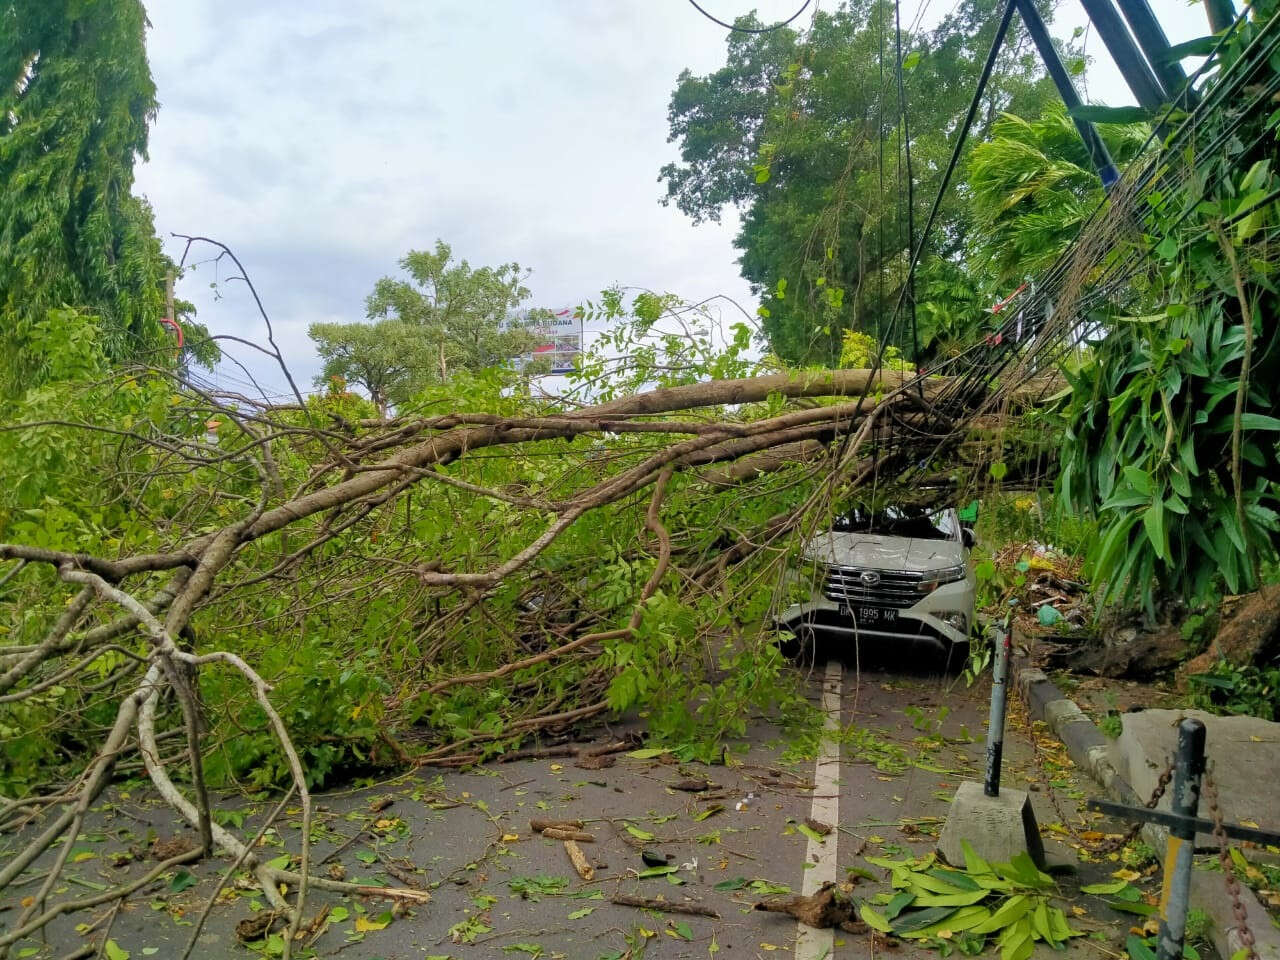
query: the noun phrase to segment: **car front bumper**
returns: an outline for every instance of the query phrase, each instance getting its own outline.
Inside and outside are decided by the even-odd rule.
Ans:
[[[809,601],[792,605],[777,617],[777,625],[795,632],[806,630],[855,640],[931,640],[942,646],[967,642],[974,619],[975,580],[970,572],[965,579],[941,585],[910,608],[899,609],[894,624],[859,622],[852,610],[823,596],[818,590]],[[942,619],[943,614],[958,614],[964,615],[965,629],[961,630]]]

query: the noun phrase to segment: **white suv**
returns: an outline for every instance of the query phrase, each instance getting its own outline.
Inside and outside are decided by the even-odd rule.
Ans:
[[[857,640],[928,640],[949,652],[952,647],[967,644],[974,619],[976,582],[969,561],[975,534],[961,524],[956,511],[949,508],[930,513],[917,508],[892,507],[876,513],[858,510],[837,519],[830,531],[815,536],[804,545],[804,571],[791,571],[793,583],[809,572],[811,599],[788,607],[777,619],[778,625],[803,640],[819,633]]]

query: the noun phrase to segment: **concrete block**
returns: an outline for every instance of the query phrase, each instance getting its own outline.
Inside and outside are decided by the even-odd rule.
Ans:
[[[947,863],[963,867],[964,861],[961,840],[967,840],[979,856],[990,862],[1007,862],[1020,853],[1027,852],[1038,866],[1045,867],[1045,857],[1037,823],[1028,795],[1022,791],[1001,787],[999,797],[986,797],[981,783],[963,782],[959,787],[949,809],[948,817],[940,836],[938,850]]]
[[[1154,709],[1122,714],[1123,731],[1111,748],[1114,766],[1145,803],[1176,746],[1178,722],[1184,717],[1200,719],[1206,726],[1206,756],[1219,790],[1222,814],[1229,821],[1253,820],[1266,829],[1278,829],[1274,794],[1265,786],[1280,783],[1280,724],[1251,717],[1219,717],[1196,710]],[[1152,825],[1142,832],[1157,849],[1162,849],[1168,831]],[[1209,836],[1199,835],[1196,844],[1201,850],[1215,846]],[[1160,799],[1159,810],[1170,810],[1171,789]],[[1208,817],[1207,807],[1202,803],[1200,816]]]
[[[1225,889],[1223,873],[1197,869],[1192,873],[1191,906],[1205,911],[1210,921],[1209,936],[1220,957],[1229,959],[1243,946],[1234,915],[1231,899]],[[1241,884],[1241,899],[1246,911],[1247,921],[1255,939],[1254,948],[1259,960],[1280,960],[1280,932],[1270,921],[1268,915],[1251,890]]]

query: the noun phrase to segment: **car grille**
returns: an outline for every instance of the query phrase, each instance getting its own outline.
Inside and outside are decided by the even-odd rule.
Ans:
[[[919,587],[923,574],[898,571],[884,571],[838,566],[828,566],[822,593],[830,600],[843,604],[861,604],[904,609],[911,607],[923,597]],[[878,574],[879,583],[867,584],[862,577],[864,573]]]

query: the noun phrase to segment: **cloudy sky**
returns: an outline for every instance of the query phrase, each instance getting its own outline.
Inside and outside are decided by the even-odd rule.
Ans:
[[[148,0],[148,52],[162,104],[137,188],[152,201],[160,231],[208,235],[230,245],[252,274],[299,384],[308,385],[319,366],[305,333],[309,322],[361,320],[365,295],[405,252],[443,238],[474,265],[515,261],[530,269],[535,305],[575,305],[613,282],[674,292],[693,300],[719,293],[754,307],[731,245],[736,221],[695,226],[674,208],[661,207],[657,169],[676,155],[667,138],[666,105],[680,69],[704,73],[723,64],[725,32],[680,0],[311,0]],[[200,319],[216,331],[262,339],[262,324],[240,285],[209,286],[227,271],[206,262],[181,282],[179,294],[197,303]],[[1088,94],[1094,102],[1132,102],[1096,36],[1089,40]],[[1173,43],[1207,32],[1201,7],[1178,0],[1151,0]],[[1087,21],[1075,0],[1066,0],[1053,30],[1062,36]],[[753,0],[702,0],[703,6],[727,21],[751,8]],[[801,0],[755,0],[762,21],[788,16]],[[944,0],[903,0],[904,23],[926,2],[926,23],[952,5]],[[255,364],[267,389],[281,389],[283,379]],[[239,372],[229,367],[219,374],[232,387]]]

